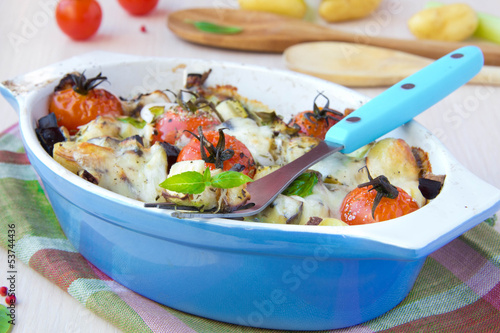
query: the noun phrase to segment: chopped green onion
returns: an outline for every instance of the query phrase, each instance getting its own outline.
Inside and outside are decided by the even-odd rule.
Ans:
[[[163,114],[165,111],[165,107],[163,106],[153,106],[149,108],[150,112],[155,116],[159,116]]]
[[[119,117],[118,120],[122,122],[127,123],[137,128],[141,129],[145,127],[146,123],[147,122],[143,120],[139,120],[131,117]]]

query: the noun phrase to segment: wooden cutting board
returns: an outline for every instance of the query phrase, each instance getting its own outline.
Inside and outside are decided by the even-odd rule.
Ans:
[[[284,61],[289,69],[322,78],[345,86],[360,87],[391,86],[430,64],[434,60],[423,57],[379,47],[338,42],[310,42],[294,45],[284,51]],[[469,82],[477,84],[500,85],[500,67],[484,66],[481,72]]]
[[[460,47],[471,44],[467,43],[444,42],[421,40],[411,40],[363,36],[332,29],[324,26],[284,16],[263,12],[216,8],[197,8],[172,12],[168,18],[168,28],[181,38],[191,42],[216,47],[240,50],[264,52],[282,52],[287,48],[295,44],[312,41],[337,41],[378,46],[436,59]],[[195,21],[206,21],[220,25],[239,26],[244,30],[237,34],[217,34],[200,31],[190,22]],[[491,65],[500,65],[500,46],[493,44],[473,43],[481,47],[485,56],[485,63]]]

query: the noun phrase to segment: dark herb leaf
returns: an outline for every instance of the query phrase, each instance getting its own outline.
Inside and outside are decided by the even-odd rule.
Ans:
[[[228,188],[234,188],[253,181],[250,177],[242,173],[234,171],[225,171],[218,174],[212,178],[211,185],[214,187],[227,189]]]
[[[312,194],[312,190],[314,186],[318,183],[318,175],[314,172],[307,172],[302,174],[293,181],[283,192],[284,195],[297,195],[303,198],[311,194]]]
[[[230,26],[220,25],[213,23],[205,21],[188,21],[188,23],[192,23],[198,30],[209,33],[218,34],[235,34],[239,33],[243,31],[243,28],[236,26]]]
[[[192,194],[198,194],[204,191],[206,186],[204,176],[198,172],[194,171],[187,171],[170,177],[160,184],[160,187],[164,188],[168,190],[181,193]]]

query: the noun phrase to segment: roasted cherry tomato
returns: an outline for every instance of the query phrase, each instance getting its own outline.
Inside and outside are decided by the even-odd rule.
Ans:
[[[327,120],[327,118],[317,118],[313,116],[315,114],[311,111],[304,111],[299,113],[294,117],[289,125],[292,126],[299,126],[299,133],[304,135],[309,136],[315,137],[323,140],[326,134],[330,127],[334,125],[338,121]]]
[[[353,225],[366,224],[384,221],[402,216],[417,210],[419,207],[417,203],[410,195],[400,188],[396,187],[398,193],[397,197],[393,199],[386,197],[382,197],[375,209],[372,216],[372,210],[377,193],[372,186],[354,188],[344,199],[340,208],[341,220],[348,224]]]
[[[119,4],[128,12],[133,15],[144,15],[150,12],[157,6],[158,0],[118,0]]]
[[[197,160],[204,159],[208,167],[212,170],[216,169],[216,164],[220,168],[221,163],[223,171],[232,170],[241,172],[251,177],[254,176],[256,168],[254,160],[248,148],[241,142],[232,136],[224,134],[222,130],[217,131],[209,131],[204,133],[200,133],[200,136],[196,136],[181,150],[176,162],[188,160]],[[200,139],[208,143],[212,148],[208,148],[205,144],[205,156],[202,155]],[[221,142],[225,143],[222,146]]]
[[[87,79],[84,74],[70,74],[61,80],[60,84],[56,87],[49,104],[49,112],[53,112],[57,119],[59,126],[64,126],[73,134],[77,132],[79,126],[86,124],[100,115],[105,116],[119,116],[123,114],[122,104],[116,96],[105,90],[95,87],[107,79],[100,74],[93,78]]]
[[[297,114],[293,117],[288,126],[299,127],[299,134],[316,137],[323,140],[328,130],[339,121],[343,118],[343,114],[335,110],[329,108],[329,101],[323,94],[319,94],[314,100],[312,111],[304,111]],[[325,97],[327,101],[324,107],[317,107],[316,101],[319,96]]]
[[[154,137],[154,141],[163,141],[173,145],[184,135],[188,135],[187,131],[194,132],[201,126],[203,130],[211,130],[217,125],[221,123],[217,116],[213,113],[199,109],[195,111],[190,111],[180,106],[178,106],[173,109],[167,110],[156,122],[156,133]]]
[[[55,15],[57,23],[61,30],[70,37],[75,40],[83,40],[87,39],[96,33],[101,23],[102,17],[102,12],[99,3],[95,0],[60,0],[57,6]]]

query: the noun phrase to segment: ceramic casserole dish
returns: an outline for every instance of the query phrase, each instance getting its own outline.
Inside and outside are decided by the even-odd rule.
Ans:
[[[39,176],[63,230],[76,249],[88,260],[113,279],[134,291],[162,304],[196,315],[240,325],[289,330],[316,330],[346,327],[372,319],[390,310],[403,300],[412,287],[427,256],[496,212],[500,209],[500,191],[476,177],[459,164],[431,133],[413,120],[387,135],[405,139],[410,145],[419,146],[428,152],[434,173],[447,175],[439,197],[417,211],[396,219],[376,224],[356,226],[312,226],[271,224],[224,219],[179,219],[171,217],[169,211],[144,207],[144,203],[118,195],[84,180],[62,167],[48,155],[38,142],[34,129],[39,118],[47,114],[48,98],[61,77],[69,72],[85,70],[89,76],[101,72],[112,82],[104,88],[119,96],[130,97],[138,93],[167,88],[175,91],[183,87],[188,73],[212,70],[207,85],[230,84],[237,87],[241,95],[261,101],[275,109],[287,119],[292,113],[309,108],[311,99],[319,91],[330,97],[331,107],[336,109],[355,108],[368,101],[366,97],[336,84],[300,74],[240,64],[190,59],[169,59],[94,52],[64,61],[2,83],[1,93],[18,111],[23,140],[29,159]]]

